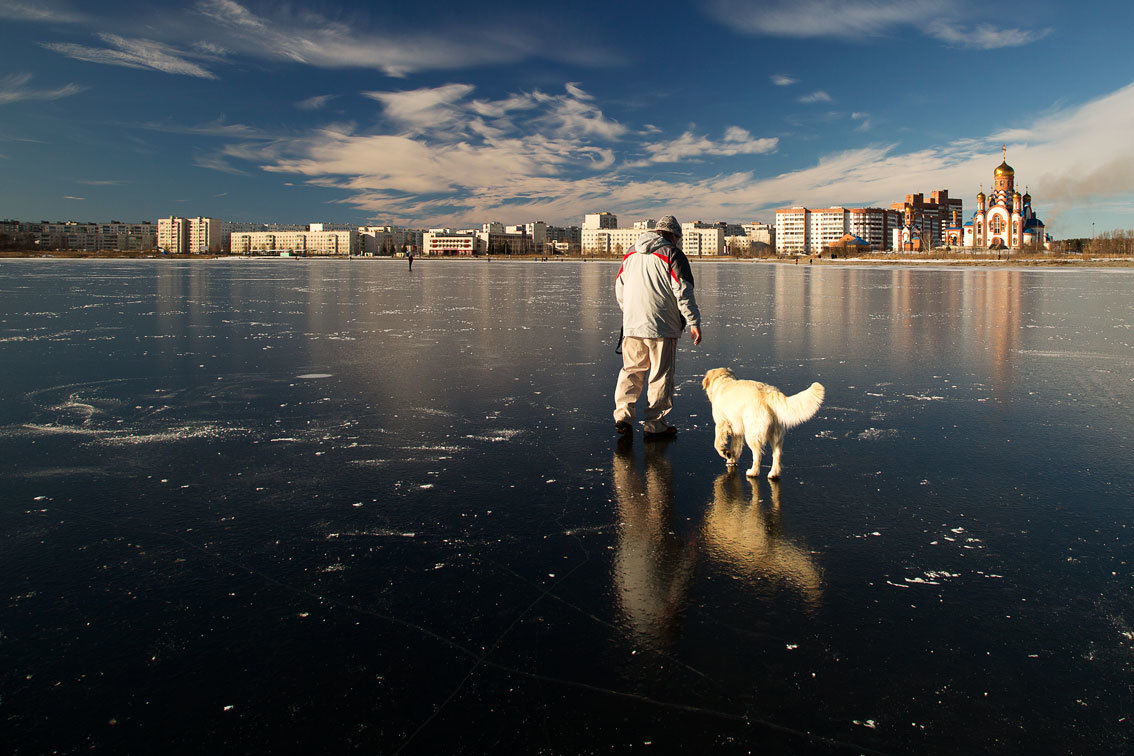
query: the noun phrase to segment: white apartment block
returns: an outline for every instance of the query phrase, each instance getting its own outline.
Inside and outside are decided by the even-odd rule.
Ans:
[[[172,253],[215,254],[231,252],[230,239],[232,232],[253,232],[263,228],[262,224],[231,222],[209,217],[184,218],[174,216],[158,219],[158,246],[161,250]]]
[[[838,241],[847,233],[858,235],[877,249],[887,249],[891,242],[891,230],[901,226],[901,212],[879,208],[844,208],[840,207],[816,209],[793,207],[776,209],[775,244],[778,254],[818,254]]]
[[[807,209],[802,207],[794,207],[785,209],[776,209],[775,231],[776,249],[779,254],[797,254],[806,252],[808,248],[808,236]]]
[[[640,228],[589,228],[585,226],[581,231],[581,251],[585,254],[626,254],[636,241],[645,231]]]
[[[849,210],[848,232],[857,236],[870,244],[872,248],[877,250],[896,249],[892,244],[892,230],[901,228],[903,223],[902,212],[892,209],[870,208],[853,208]]]
[[[682,238],[681,247],[686,256],[722,255],[726,253],[725,240],[726,224],[720,223],[708,224],[701,221],[682,223]]]
[[[344,230],[323,230],[322,224],[311,224],[308,231],[240,231],[231,233],[231,251],[235,254],[276,254],[287,252],[295,254],[325,256],[345,256],[357,254],[359,249],[359,233],[356,229]]]
[[[773,225],[757,222],[742,224],[742,234],[751,238],[756,242],[760,242],[774,247],[775,233],[775,228]]]
[[[589,213],[584,216],[583,230],[592,229],[614,229],[618,227],[618,223],[617,216],[608,212],[602,212],[598,213]]]
[[[844,208],[839,207],[835,208],[815,209],[810,211],[808,222],[808,238],[811,246],[808,251],[818,253],[836,243],[847,233],[847,215]]]

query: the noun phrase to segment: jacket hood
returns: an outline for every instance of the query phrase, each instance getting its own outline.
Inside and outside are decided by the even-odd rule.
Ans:
[[[634,251],[642,253],[651,253],[663,247],[675,248],[674,244],[654,231],[645,231],[637,240],[634,245]]]

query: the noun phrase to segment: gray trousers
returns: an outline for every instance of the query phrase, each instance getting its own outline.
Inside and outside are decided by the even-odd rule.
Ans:
[[[616,422],[622,421],[633,422],[635,418],[635,408],[644,386],[646,387],[647,406],[643,413],[643,424],[645,432],[662,432],[668,427],[665,418],[672,409],[677,338],[647,338],[625,337],[622,344],[623,356],[623,366],[619,373],[616,385],[614,418]]]

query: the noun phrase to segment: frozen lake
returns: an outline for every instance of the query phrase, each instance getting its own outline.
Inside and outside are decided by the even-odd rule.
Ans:
[[[635,750],[737,753],[1130,753],[1134,708],[1134,479],[1130,467],[1134,412],[1134,275],[1126,270],[875,269],[693,262],[706,339],[698,349],[685,337],[677,355],[676,442],[619,444],[611,422],[619,313],[611,290],[617,263],[435,262],[278,260],[236,261],[0,261],[0,736],[11,753],[138,752],[596,753]],[[787,434],[781,483],[730,476],[712,447],[712,419],[699,379],[719,365],[794,393],[818,379],[828,392],[818,416]]]

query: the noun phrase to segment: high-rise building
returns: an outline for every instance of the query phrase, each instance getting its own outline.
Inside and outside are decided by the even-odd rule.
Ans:
[[[172,216],[158,220],[158,246],[161,250],[172,253],[213,254],[227,253],[231,250],[230,237],[233,232],[251,232],[263,230],[263,224],[231,222],[209,217],[184,218]]]
[[[926,201],[921,193],[906,195],[904,202],[891,204],[891,209],[901,212],[903,216],[901,239],[901,249],[905,251],[924,251],[944,244],[946,240],[944,232],[945,227],[951,224],[959,224],[962,211],[962,199],[948,197],[948,190],[938,190],[931,193],[930,201]]]
[[[814,209],[798,207],[776,209],[775,244],[778,254],[817,254],[837,243],[848,233],[859,236],[876,249],[889,249],[892,237],[891,229],[901,227],[902,216],[899,211],[880,208],[849,208],[837,207]]]
[[[653,220],[642,220],[627,229],[608,225],[600,227],[600,223],[618,222],[616,217],[608,213],[587,215],[581,233],[581,249],[583,254],[626,254],[644,231],[653,226]]]
[[[720,255],[726,253],[725,240],[727,223],[707,223],[700,221],[682,223],[682,236],[681,247],[683,252],[688,256]]]
[[[605,211],[598,213],[589,213],[584,216],[583,230],[594,229],[613,229],[618,227],[618,221],[615,215]]]

